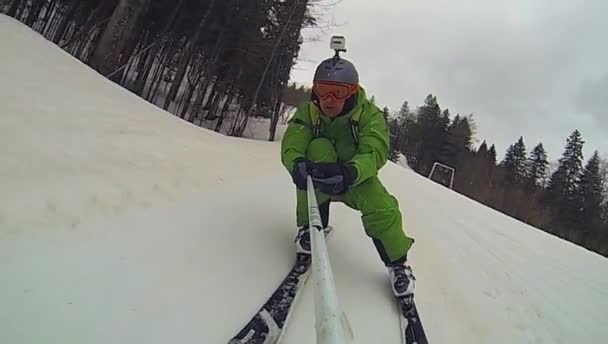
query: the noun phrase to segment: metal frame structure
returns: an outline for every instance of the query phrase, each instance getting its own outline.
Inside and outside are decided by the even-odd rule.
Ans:
[[[437,166],[440,166],[448,170],[451,170],[452,172],[450,179],[449,189],[453,189],[453,185],[455,172],[455,168],[452,167],[439,162],[435,162],[429,174],[428,178],[432,180],[432,176]]]

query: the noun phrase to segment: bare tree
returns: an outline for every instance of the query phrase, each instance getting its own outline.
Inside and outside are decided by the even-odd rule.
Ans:
[[[271,119],[270,137],[274,136],[276,125],[282,106],[282,97],[301,45],[304,41],[301,35],[302,28],[315,25],[323,9],[320,4],[328,0],[275,0],[253,1],[231,0],[157,0],[3,0],[0,7],[8,14],[24,22],[77,58],[88,64],[113,81],[185,119],[215,129],[233,127],[228,133],[241,136],[253,114]],[[227,127],[229,118],[233,122]]]

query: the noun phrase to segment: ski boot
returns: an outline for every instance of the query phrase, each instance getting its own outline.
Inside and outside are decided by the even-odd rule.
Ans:
[[[398,263],[392,264],[388,266],[389,277],[391,282],[392,289],[395,296],[399,299],[413,299],[414,292],[415,286],[415,278],[413,274],[411,266],[406,262]]]
[[[305,226],[299,228],[295,239],[296,251],[297,255],[306,255],[311,256],[311,242],[309,226],[305,224]],[[326,226],[323,230],[326,237],[332,230],[334,228],[331,226]]]
[[[311,255],[311,247],[309,227],[310,226],[306,225],[299,228],[295,239],[296,251],[297,254],[302,254]]]

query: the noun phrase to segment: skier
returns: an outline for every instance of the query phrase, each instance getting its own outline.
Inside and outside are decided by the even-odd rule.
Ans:
[[[402,226],[402,215],[396,198],[388,192],[379,179],[378,172],[386,163],[389,155],[389,133],[383,112],[367,99],[365,90],[360,86],[358,72],[353,64],[337,55],[322,61],[315,70],[311,100],[299,106],[289,123],[281,143],[281,161],[290,174],[297,190],[296,219],[298,229],[295,241],[297,253],[310,254],[307,194],[307,174],[313,179],[323,225],[328,226],[330,201],[341,202],[360,212],[365,232],[372,240],[382,261],[388,270],[393,292],[397,298],[413,297],[415,281],[411,268],[407,261],[407,253],[415,240],[404,233]]]

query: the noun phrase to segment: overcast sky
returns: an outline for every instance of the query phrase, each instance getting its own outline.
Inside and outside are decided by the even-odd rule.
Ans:
[[[567,1],[563,0],[516,0],[500,1],[478,0],[345,0],[325,12],[323,22],[335,26],[324,29],[308,29],[302,34],[306,37],[321,37],[320,41],[303,44],[299,62],[292,73],[292,80],[309,85],[317,63],[333,54],[329,47],[329,37],[333,34],[346,35],[348,52],[344,55],[358,67],[361,82],[369,94],[374,94],[380,107],[386,105],[393,111],[398,110],[405,99],[412,108],[421,105],[428,93],[435,94],[442,109],[449,108],[452,115],[473,113],[478,127],[477,139],[496,144],[499,156],[522,135],[529,152],[539,141],[543,142],[551,160],[557,160],[561,154],[567,137],[575,128],[580,130],[586,143],[584,151],[586,160],[595,149],[608,157],[608,0]]]

